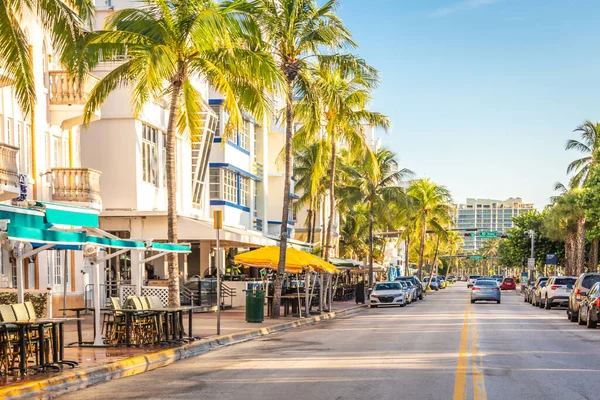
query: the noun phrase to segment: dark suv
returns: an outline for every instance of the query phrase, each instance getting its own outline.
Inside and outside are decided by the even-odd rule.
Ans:
[[[567,317],[572,322],[578,322],[579,309],[581,302],[587,295],[590,289],[596,282],[600,282],[600,273],[582,273],[573,286],[572,292],[569,296],[567,311]]]
[[[423,286],[420,280],[415,276],[402,276],[396,278],[395,281],[409,281],[413,283],[416,287],[417,289],[416,294],[417,294],[416,298],[420,299],[418,300],[423,300]]]

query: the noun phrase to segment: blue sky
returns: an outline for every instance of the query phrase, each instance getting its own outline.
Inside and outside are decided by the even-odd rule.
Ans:
[[[402,166],[413,170],[419,176],[427,176],[451,190],[456,201],[464,202],[467,197],[497,198],[520,197],[541,207],[547,203],[556,181],[567,183],[565,172],[568,162],[579,154],[564,151],[565,140],[578,136],[571,131],[586,119],[600,120],[600,25],[597,21],[600,11],[600,0],[341,0],[339,13],[359,44],[358,54],[381,71],[382,79],[371,108],[389,115],[393,125],[392,131],[383,137],[384,145],[398,153]]]

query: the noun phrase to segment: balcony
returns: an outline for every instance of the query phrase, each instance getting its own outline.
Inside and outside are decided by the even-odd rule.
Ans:
[[[51,199],[54,201],[75,203],[97,209],[101,209],[100,182],[99,183],[101,172],[99,171],[87,168],[51,168]]]
[[[2,143],[0,143],[0,201],[3,201],[19,197],[20,193],[20,189],[18,173],[17,156],[19,148]]]
[[[65,71],[49,71],[49,91],[50,121],[51,125],[58,125],[63,129],[69,129],[74,126],[81,124],[83,120],[83,108],[87,101],[89,93],[97,83],[100,80],[91,74],[86,74],[82,82],[78,82]],[[92,120],[98,120],[100,115],[93,115]]]

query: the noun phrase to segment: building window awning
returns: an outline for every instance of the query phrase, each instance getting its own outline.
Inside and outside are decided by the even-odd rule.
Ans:
[[[161,243],[152,243],[148,250],[160,251],[160,252],[183,253],[187,253],[191,252],[191,246],[188,244],[183,244]]]
[[[99,213],[98,211],[82,207],[66,206],[61,204],[42,202],[37,202],[35,206],[43,209],[47,223],[54,225],[82,226],[94,228],[99,228]]]

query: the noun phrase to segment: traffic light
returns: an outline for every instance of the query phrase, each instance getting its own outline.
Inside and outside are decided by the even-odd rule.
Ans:
[[[464,236],[465,237],[474,237],[477,235],[473,232],[469,233],[465,233]]]
[[[501,237],[500,238],[504,239],[509,238],[512,236],[507,234],[503,234],[499,236]]]

